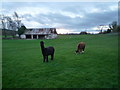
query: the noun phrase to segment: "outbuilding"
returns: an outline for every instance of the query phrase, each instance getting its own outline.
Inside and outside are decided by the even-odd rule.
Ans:
[[[38,28],[34,29],[27,29],[23,35],[21,35],[21,38],[26,39],[53,39],[57,37],[57,33],[56,28]]]

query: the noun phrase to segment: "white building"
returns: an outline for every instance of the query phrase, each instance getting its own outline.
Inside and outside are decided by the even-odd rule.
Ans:
[[[26,39],[53,39],[57,37],[57,35],[56,28],[41,28],[37,29],[27,29],[24,34],[21,35],[21,38]]]

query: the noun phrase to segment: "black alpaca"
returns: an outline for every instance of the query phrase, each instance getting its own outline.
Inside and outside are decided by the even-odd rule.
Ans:
[[[43,62],[46,62],[44,61],[48,62],[48,56],[51,55],[51,59],[52,61],[54,57],[54,53],[55,49],[52,47],[47,47],[45,48],[44,46],[44,42],[42,41],[41,40],[40,44],[43,57]]]

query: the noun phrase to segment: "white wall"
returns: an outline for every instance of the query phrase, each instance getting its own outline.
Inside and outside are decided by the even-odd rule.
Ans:
[[[52,34],[44,37],[47,39],[53,39],[57,37],[57,34]]]
[[[25,39],[27,37],[24,35],[19,36],[23,39]]]

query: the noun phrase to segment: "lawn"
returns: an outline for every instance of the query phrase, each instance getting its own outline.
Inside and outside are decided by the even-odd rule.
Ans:
[[[2,82],[3,88],[114,88],[118,87],[118,39],[117,35],[59,35],[57,39],[49,40],[43,40],[45,42],[45,46],[54,46],[55,48],[55,56],[54,61],[50,61],[50,56],[49,58],[49,62],[47,63],[43,63],[43,58],[41,52],[40,44],[39,43],[41,40],[3,40],[2,53],[2,74],[3,74],[2,78]],[[77,44],[82,41],[85,42],[86,46],[85,53],[76,55],[74,52],[75,52]]]

